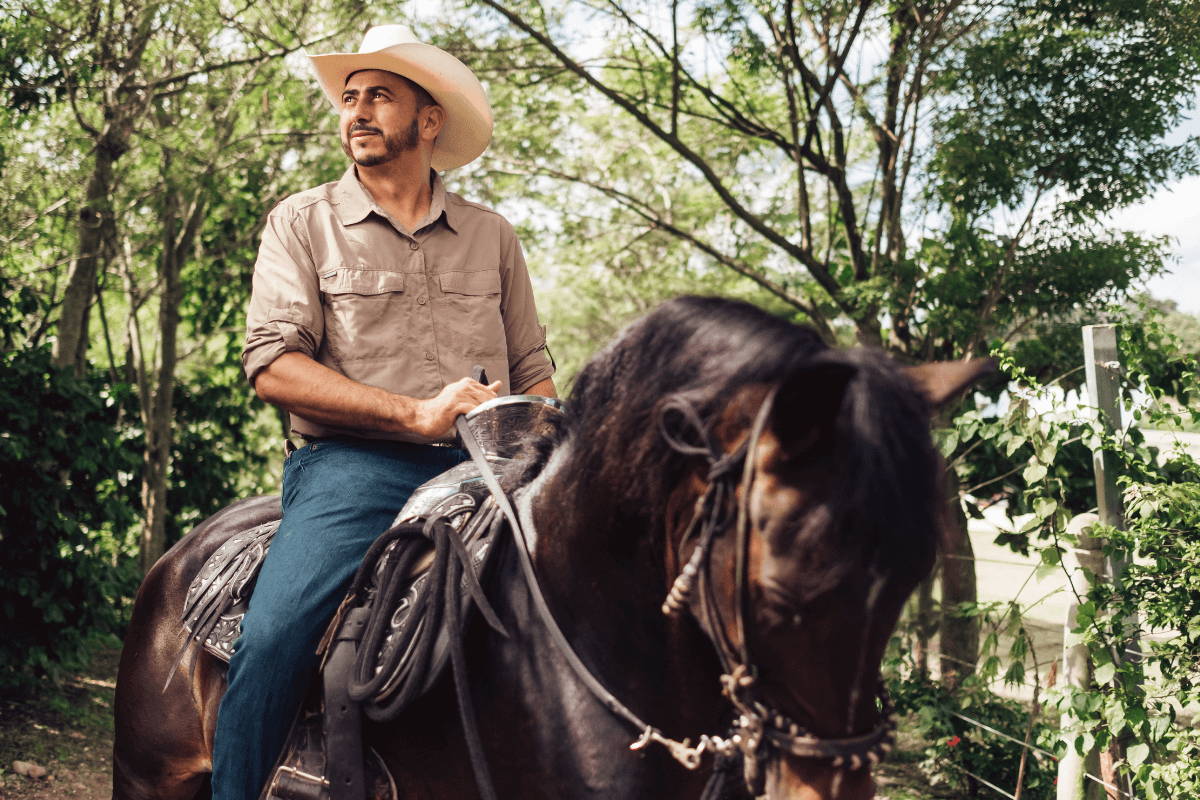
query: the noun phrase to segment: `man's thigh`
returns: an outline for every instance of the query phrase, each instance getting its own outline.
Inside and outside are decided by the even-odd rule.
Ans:
[[[340,593],[373,540],[388,527],[416,487],[463,460],[461,450],[383,442],[370,442],[338,439],[317,441],[295,451],[285,465],[283,493],[283,517],[260,573],[251,604],[251,616],[303,613],[326,619],[340,601]]]

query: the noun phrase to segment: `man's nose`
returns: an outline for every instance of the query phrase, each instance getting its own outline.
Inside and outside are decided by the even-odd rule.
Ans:
[[[346,113],[349,114],[354,121],[367,121],[370,117],[369,110],[371,106],[367,103],[363,102],[361,98],[354,98],[346,108]]]

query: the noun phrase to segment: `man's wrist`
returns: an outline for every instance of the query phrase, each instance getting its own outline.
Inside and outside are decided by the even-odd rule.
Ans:
[[[390,412],[387,416],[392,432],[410,434],[421,435],[422,424],[427,414],[424,402],[415,398],[397,394],[390,393]]]

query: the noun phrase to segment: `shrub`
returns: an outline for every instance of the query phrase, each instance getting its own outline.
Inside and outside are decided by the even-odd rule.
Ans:
[[[125,389],[94,374],[79,378],[53,368],[48,347],[11,350],[0,355],[0,518],[0,670],[0,688],[12,689],[77,663],[89,633],[116,631],[139,577],[131,532],[136,521],[136,476],[139,466],[133,428],[120,422]]]

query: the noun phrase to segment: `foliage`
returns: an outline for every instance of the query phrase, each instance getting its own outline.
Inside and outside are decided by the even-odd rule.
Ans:
[[[6,635],[0,643],[0,688],[12,688],[77,665],[90,635],[121,631],[141,572],[137,560],[136,530],[142,506],[136,477],[141,467],[142,434],[131,386],[112,382],[108,373],[93,370],[81,378],[52,366],[48,345],[5,351],[0,367],[5,427],[0,433],[0,563],[0,618]],[[180,386],[171,486],[168,544],[220,508],[272,481],[266,477],[267,455],[262,451],[263,433],[246,437],[244,433],[273,420],[257,418],[237,364],[205,371]]]
[[[495,148],[502,164],[479,178],[492,185],[546,199],[535,220],[569,263],[605,246],[620,258],[594,258],[583,265],[622,276],[631,260],[666,284],[703,264],[753,296],[786,306],[834,339],[850,336],[920,361],[984,353],[990,341],[1035,339],[1045,322],[1097,311],[1135,291],[1139,281],[1161,270],[1166,243],[1121,231],[1097,232],[1100,216],[1200,167],[1198,141],[1171,142],[1165,136],[1194,102],[1193,79],[1200,62],[1197,0],[978,3],[706,2],[670,6],[631,0],[610,3],[474,0],[467,8],[486,12],[445,35],[475,50],[475,65],[495,80],[503,109]],[[665,239],[678,241],[688,258],[660,258]],[[585,229],[589,237],[564,244],[557,231]],[[589,317],[603,326],[599,308]]]
[[[172,464],[168,493],[168,505],[172,513],[167,521],[166,546],[170,546],[199,522],[240,498],[276,491],[278,459],[270,456],[283,450],[278,445],[278,421],[253,394],[245,380],[240,363],[236,359],[231,363],[211,366],[182,381],[176,399]]]
[[[1043,385],[999,351],[1008,385],[1005,403],[961,413],[939,436],[944,451],[978,493],[966,499],[969,509],[1004,499],[1018,524],[997,536],[997,542],[1041,561],[1041,572],[1064,569],[1066,552],[1080,544],[1066,523],[1095,504],[1090,452],[1103,449],[1119,476],[1124,495],[1126,522],[1122,529],[1095,526],[1091,534],[1103,538],[1105,556],[1124,566],[1123,570],[1079,585],[1077,573],[1066,571],[1071,587],[1081,598],[1075,632],[1087,646],[1094,669],[1094,684],[1080,688],[1060,687],[1050,695],[1065,730],[1063,745],[1084,752],[1118,743],[1125,754],[1118,766],[1140,796],[1155,798],[1193,798],[1200,789],[1200,736],[1195,728],[1177,721],[1180,714],[1200,707],[1200,551],[1200,465],[1184,451],[1162,453],[1148,447],[1138,426],[1179,428],[1200,422],[1196,395],[1200,370],[1195,356],[1170,332],[1162,314],[1145,307],[1112,311],[1132,322],[1120,328],[1125,423],[1116,435],[1109,434],[1064,386],[1078,379],[1068,375]],[[1008,624],[1011,649],[1005,656],[995,652],[997,639],[986,640],[979,679],[986,681],[1003,673],[1007,683],[1026,679],[1023,637],[1015,619]],[[953,609],[958,613],[979,615],[985,622],[994,609],[978,606]],[[1141,639],[1142,658],[1126,658],[1127,643]],[[961,699],[953,695],[944,700],[952,710]]]
[[[1105,538],[1105,556],[1123,565],[1121,572],[1085,586],[1085,600],[1080,609],[1079,629],[1093,657],[1095,686],[1087,691],[1064,694],[1060,704],[1075,733],[1074,747],[1086,748],[1093,742],[1102,748],[1115,739],[1125,748],[1123,767],[1141,793],[1150,798],[1187,798],[1200,794],[1200,731],[1177,720],[1182,711],[1194,716],[1200,705],[1200,537],[1200,463],[1182,449],[1164,453],[1105,437],[1101,444],[1117,466],[1124,498],[1125,526],[1094,531]],[[1145,424],[1179,423],[1185,417],[1194,425],[1200,421],[1195,402],[1200,385],[1200,364],[1193,352],[1181,353],[1176,339],[1160,324],[1152,320],[1123,341],[1126,392],[1144,394],[1142,406],[1126,410]],[[1141,657],[1128,657],[1127,643],[1140,641]]]
[[[911,727],[925,743],[921,768],[934,784],[951,788],[956,798],[995,798],[995,790],[981,782],[986,782],[1010,792],[1018,783],[1022,748],[993,730],[1023,742],[1029,723],[1029,710],[1018,701],[1000,699],[975,677],[953,690],[914,671],[897,677],[887,683],[898,713],[911,719]],[[1021,781],[1023,796],[1036,798],[1049,797],[1053,792],[1056,759],[1041,751],[1053,752],[1057,730],[1051,723],[1039,719],[1030,732],[1030,743],[1039,750],[1030,750]],[[967,721],[964,717],[993,729],[989,731]]]
[[[914,659],[917,632],[914,619],[904,621],[889,643],[883,666],[884,676],[899,713],[908,719],[908,729],[918,734],[923,742],[921,768],[934,784],[948,786],[957,798],[995,797],[995,790],[988,783],[1014,795],[1019,783],[1024,797],[1050,797],[1056,770],[1056,754],[1062,750],[1055,719],[1043,716],[1045,690],[1036,667],[1040,659],[1024,617],[1029,608],[1016,601],[989,603],[963,603],[951,610],[955,615],[979,619],[983,631],[979,669],[952,687],[931,677]],[[1032,703],[1002,698],[994,692],[999,683],[1010,689],[1032,689]],[[1023,741],[1029,743],[1023,772],[1021,764]]]
[[[139,459],[130,426],[119,421],[128,386],[109,384],[103,375],[92,373],[80,379],[54,369],[47,346],[24,350],[7,350],[0,358],[0,416],[6,421],[0,435],[0,563],[0,628],[0,688],[18,687],[44,675],[56,676],[62,666],[77,663],[88,635],[96,631],[116,631],[140,574],[137,569],[131,533],[136,520],[136,474]]]

